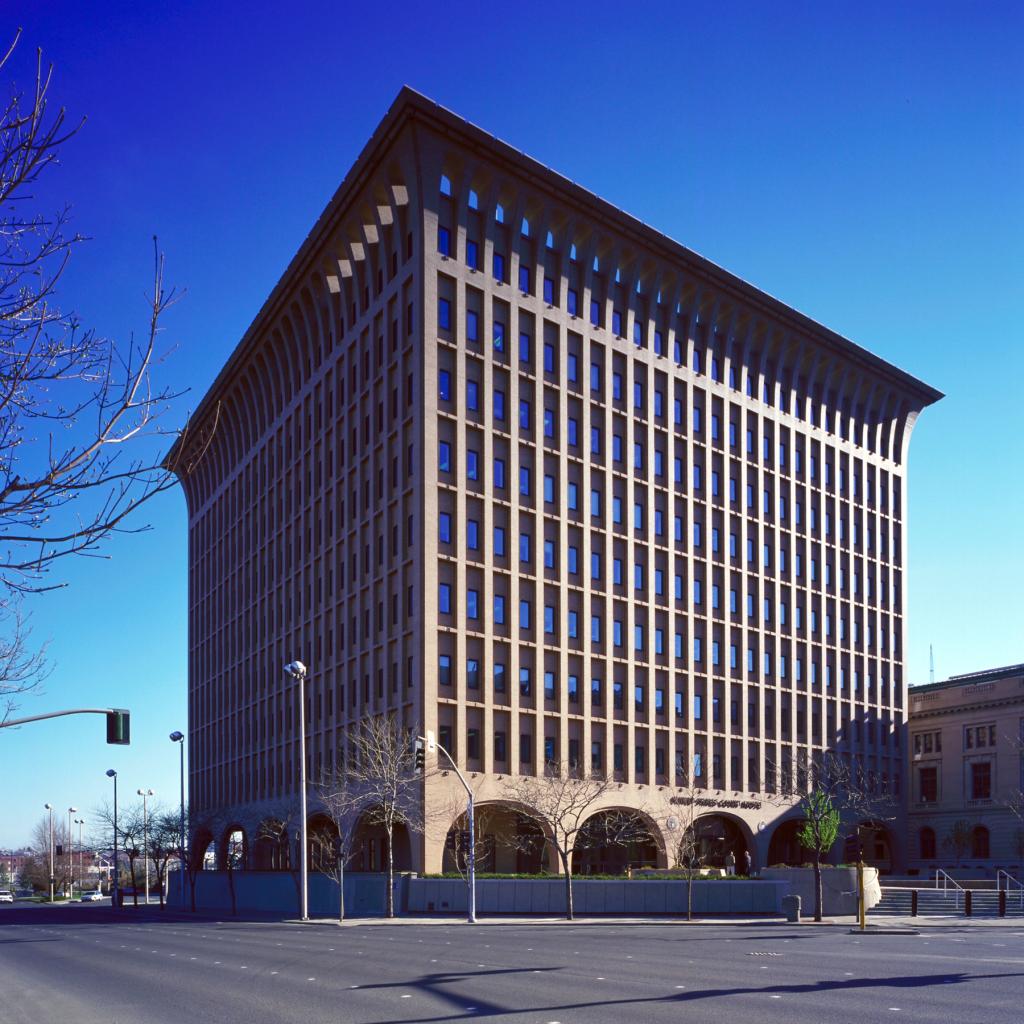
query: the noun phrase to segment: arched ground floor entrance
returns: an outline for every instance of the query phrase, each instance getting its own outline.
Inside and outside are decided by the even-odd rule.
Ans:
[[[752,840],[739,821],[726,814],[707,814],[697,818],[693,825],[694,841],[689,846],[695,866],[726,868],[730,853],[734,859],[735,873],[742,874],[746,872],[745,855],[749,850],[753,862]]]

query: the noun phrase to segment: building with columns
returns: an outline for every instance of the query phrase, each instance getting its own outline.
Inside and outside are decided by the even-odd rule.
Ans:
[[[307,763],[313,779],[342,757],[348,731],[365,716],[391,712],[411,728],[434,731],[466,773],[493,830],[520,827],[503,797],[509,776],[542,773],[548,761],[604,773],[616,784],[601,806],[637,810],[650,824],[653,843],[632,859],[665,863],[672,795],[691,776],[700,789],[709,857],[750,848],[755,865],[796,858],[793,809],[779,803],[777,766],[835,749],[895,794],[905,785],[907,683],[902,669],[906,640],[907,450],[918,414],[941,394],[409,89],[402,90],[207,394],[171,458],[187,497],[189,521],[189,791],[194,814],[219,823],[204,838],[233,843],[249,866],[268,866],[259,822],[297,804],[297,695],[280,667],[297,657],[309,665]],[[443,866],[446,828],[402,838],[395,848],[399,864],[435,872]],[[423,786],[431,808],[451,806],[459,791],[452,776],[435,776]],[[356,866],[378,866],[380,846],[368,835]],[[900,859],[899,826],[879,846],[882,860]],[[495,868],[515,866],[496,834]]]
[[[1001,869],[1023,882],[1024,858],[1024,663],[951,677],[947,680],[910,688],[908,817],[909,833],[908,865],[914,874],[933,875],[937,867],[963,875],[992,877]]]

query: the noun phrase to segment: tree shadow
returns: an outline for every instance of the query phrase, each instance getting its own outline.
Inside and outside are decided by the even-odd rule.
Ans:
[[[651,1004],[683,1004],[730,996],[757,995],[811,994],[891,988],[906,990],[1003,978],[1024,977],[1024,972],[1010,972],[970,975],[963,972],[884,978],[845,979],[809,983],[705,989],[677,992],[670,995],[621,999],[605,999],[535,1007],[509,1007],[439,990],[439,985],[491,975],[534,973],[530,968],[480,972],[426,974],[418,980],[405,983],[360,986],[360,989],[410,987],[419,989],[458,1005],[458,1013],[429,1017],[419,1016],[415,1018],[418,1024],[434,1024],[466,1018],[466,1002],[474,1003],[474,1018],[513,1014],[546,1014],[562,1011],[638,1007]],[[397,1018],[383,1024],[403,1024],[403,1019]],[[546,968],[550,971],[560,968]]]

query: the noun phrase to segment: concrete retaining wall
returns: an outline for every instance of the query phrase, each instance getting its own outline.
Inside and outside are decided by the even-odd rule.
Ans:
[[[233,878],[238,911],[257,911],[299,915],[299,894],[297,877],[287,872],[260,872],[234,871]],[[387,878],[382,874],[347,873],[345,879],[346,916],[376,916],[385,913]],[[223,871],[201,871],[196,877],[196,904],[198,908],[230,911],[231,903],[228,874]],[[338,912],[338,884],[321,874],[310,872],[308,880],[309,915],[316,917],[335,917]],[[177,873],[171,875],[168,888],[170,906],[180,906]],[[400,909],[406,897],[404,889],[408,882],[407,878],[399,876],[396,880],[395,906]],[[186,883],[186,908],[190,906],[190,897]]]
[[[687,887],[684,881],[657,881],[575,880],[573,885],[574,909],[580,914],[675,915],[686,913]],[[563,879],[542,880],[478,879],[477,884],[477,911],[482,914],[560,914],[565,912],[565,888]],[[693,885],[693,911],[700,914],[772,914],[781,912],[781,898],[790,891],[785,883],[777,881],[727,882],[695,881]],[[412,913],[466,912],[467,907],[467,885],[460,879],[430,879],[410,878],[407,909]]]

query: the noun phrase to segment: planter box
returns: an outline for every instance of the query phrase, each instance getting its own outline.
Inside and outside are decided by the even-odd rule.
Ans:
[[[857,869],[822,865],[822,911],[825,916],[853,915],[857,914]],[[761,871],[760,878],[785,883],[785,895],[799,895],[802,901],[801,913],[803,917],[813,916],[815,900],[814,868],[768,868]],[[869,909],[877,904],[881,898],[877,867],[864,867],[865,907]]]

